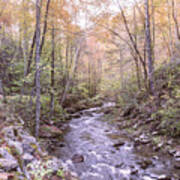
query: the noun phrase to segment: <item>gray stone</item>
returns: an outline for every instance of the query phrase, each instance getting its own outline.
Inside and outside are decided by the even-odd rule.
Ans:
[[[142,134],[139,138],[139,142],[143,144],[147,144],[151,142],[150,138],[148,136],[144,134]]]
[[[126,143],[123,141],[119,141],[119,142],[114,144],[113,147],[117,148],[124,145]]]
[[[174,155],[176,152],[176,150],[175,149],[171,149],[168,151],[170,155]]]
[[[20,155],[24,153],[23,152],[22,143],[21,143],[17,141],[8,140],[10,141],[7,142],[9,146],[15,148],[16,152]]]
[[[18,166],[18,162],[15,160],[11,159],[7,159],[1,158],[0,161],[0,168],[5,170],[6,171],[10,171],[16,169]]]
[[[5,158],[6,159],[13,159],[14,161],[14,157],[4,148],[0,148],[0,153],[1,157]]]
[[[32,137],[34,136],[27,135],[23,134],[25,135],[21,135],[21,138],[24,140],[22,142],[27,144],[28,143],[29,144],[34,143],[32,144],[37,144],[36,138]]]
[[[163,174],[163,175],[158,176],[158,180],[172,180],[170,179],[172,178],[167,175]]]
[[[176,153],[174,155],[175,158],[180,158],[180,151],[176,151]]]
[[[25,153],[22,158],[23,158],[25,165],[26,165],[31,162],[35,159],[34,156],[31,155],[27,153]]]

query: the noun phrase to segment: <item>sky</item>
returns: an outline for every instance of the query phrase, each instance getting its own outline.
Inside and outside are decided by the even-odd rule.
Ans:
[[[119,3],[123,6],[131,6],[135,0],[109,0],[110,4],[107,6],[105,5],[100,8],[100,7],[91,6],[87,6],[87,7],[89,11],[88,15],[86,12],[80,11],[79,17],[78,20],[78,25],[79,25],[83,28],[87,28],[93,24],[91,23],[90,23],[88,18],[92,15],[98,16],[100,13],[104,12],[108,12],[114,14],[118,13],[120,11],[119,4]],[[102,0],[98,0],[100,1]]]

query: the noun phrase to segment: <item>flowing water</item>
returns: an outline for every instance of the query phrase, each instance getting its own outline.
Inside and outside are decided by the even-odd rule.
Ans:
[[[69,129],[64,138],[64,144],[56,147],[56,151],[53,152],[63,160],[65,166],[71,170],[77,173],[81,180],[154,180],[159,179],[164,180],[169,179],[165,176],[167,176],[171,179],[180,179],[180,172],[173,168],[173,162],[170,157],[162,156],[158,154],[153,154],[149,148],[138,151],[136,149],[133,142],[128,139],[124,134],[124,133],[114,127],[103,120],[103,113],[96,113],[101,108],[92,108],[92,109],[81,111],[81,117],[72,119],[69,123]],[[147,167],[142,168],[142,162],[150,162]],[[80,160],[79,162],[75,162],[72,160],[75,155],[77,159],[79,155]],[[113,145],[120,142],[125,142],[118,147]],[[111,106],[111,103],[104,106]]]

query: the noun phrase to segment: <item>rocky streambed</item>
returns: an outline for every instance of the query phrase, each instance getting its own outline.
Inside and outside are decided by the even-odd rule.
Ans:
[[[100,112],[100,108],[93,108],[81,111],[77,114],[74,114],[74,118],[69,123],[69,128],[66,134],[65,134],[63,142],[55,141],[52,150],[52,154],[63,160],[63,166],[69,170],[71,170],[77,174],[81,180],[180,180],[180,170],[178,164],[178,159],[180,163],[180,154],[176,153],[176,159],[172,156],[164,155],[159,152],[155,152],[151,147],[146,145],[137,147],[137,140],[133,141],[128,137],[125,131],[120,130],[106,122],[103,118],[104,114]],[[147,140],[145,136],[141,136],[141,141],[147,143]],[[105,107],[114,105],[110,103],[103,106]]]

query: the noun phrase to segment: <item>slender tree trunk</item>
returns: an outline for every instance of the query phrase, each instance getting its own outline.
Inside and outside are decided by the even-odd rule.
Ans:
[[[125,27],[128,34],[131,42],[136,53],[139,59],[142,64],[143,67],[145,80],[147,80],[147,75],[146,64],[141,55],[139,50],[138,49],[137,44],[136,44],[130,31],[127,23],[126,17],[125,17],[123,9],[121,7],[121,15],[122,15]]]
[[[177,16],[175,10],[175,2],[176,1],[172,0],[172,14],[175,25],[176,33],[178,40],[180,40],[180,36],[179,25],[177,18]]]
[[[169,52],[169,56],[171,60],[173,58],[171,58],[173,54],[173,39],[172,34],[171,19],[172,19],[171,15],[170,11],[171,12],[170,4],[169,0],[167,0],[168,12],[168,23],[169,37],[169,45],[170,43],[169,47],[170,51]]]
[[[68,90],[69,90],[69,88],[74,76],[74,74],[76,70],[80,56],[81,52],[81,43],[80,41],[79,45],[76,46],[78,46],[75,53],[75,57],[73,65],[71,74],[69,74],[69,77],[67,83],[66,81],[65,89],[62,96],[61,100],[61,104],[62,106],[66,98]]]
[[[140,74],[139,68],[139,64],[137,55],[135,52],[134,59],[136,67],[136,75],[138,87],[139,90],[141,90]],[[133,16],[134,21],[133,19],[134,23],[134,39],[136,46],[138,46],[137,43],[137,26],[136,11],[136,7],[134,7],[134,16],[133,14],[134,18]],[[132,53],[134,53],[133,51]]]
[[[66,67],[66,78],[65,78],[67,83],[68,79],[69,79],[69,39],[67,36],[66,49],[66,65],[65,63]]]
[[[36,121],[35,134],[37,138],[39,135],[40,116],[41,103],[40,100],[41,87],[40,80],[40,32],[41,34],[40,29],[40,0],[36,0],[36,58],[35,56],[36,64],[36,79],[35,77],[36,81]]]
[[[155,42],[156,44],[155,40],[156,42],[155,36],[156,38],[156,33],[155,35],[156,31],[154,30],[156,30],[155,21],[155,13],[154,0],[151,0],[151,5],[152,3],[151,7],[152,5],[152,60],[154,63],[155,57]]]
[[[145,0],[145,6],[146,22],[146,31],[145,29],[146,35],[146,49],[147,53],[148,65],[148,73],[149,87],[150,93],[154,94],[154,78],[153,80],[154,73],[154,69],[152,55],[152,44],[151,39],[150,24],[149,6],[149,0]]]
[[[47,1],[45,16],[44,19],[44,26],[43,31],[42,38],[40,46],[40,55],[41,55],[45,40],[45,38],[47,30],[47,21],[49,12],[50,0]],[[36,31],[35,29],[34,33],[31,46],[28,60],[27,65],[26,76],[31,72],[31,68],[32,60],[34,52],[34,48],[36,43]],[[42,1],[39,3],[42,4]]]
[[[34,52],[34,48],[36,43],[36,31],[35,29],[34,33],[31,46],[28,60],[27,65],[26,76],[30,73],[31,69],[32,60]]]
[[[89,92],[89,96],[91,96],[91,61],[89,57],[88,60],[88,86]]]
[[[24,12],[28,9],[26,9],[24,0],[23,1],[23,6],[24,16],[23,27],[24,25],[23,29],[24,27],[23,36],[23,46],[22,44],[23,48],[24,64],[24,78],[26,77],[27,72],[27,68],[28,52],[28,45],[27,30],[26,16],[25,13],[27,12]],[[24,93],[25,86],[26,84],[24,79],[23,85],[21,92],[22,96]]]
[[[3,84],[1,78],[0,81],[0,95],[3,96],[4,96],[3,88]]]
[[[54,68],[55,64],[54,66],[55,60],[55,31],[54,26],[53,24],[52,33],[52,46],[51,61],[51,95],[50,110],[50,116],[51,114],[51,117],[54,112],[54,86],[55,82],[54,73]]]
[[[51,0],[47,0],[46,9],[44,20],[44,28],[43,29],[41,42],[40,49],[40,54],[41,56],[42,51],[45,41],[46,34],[47,30],[47,24],[49,12],[49,8]]]
[[[121,88],[125,87],[124,86],[124,73],[123,62],[122,64],[123,60],[123,54],[121,48],[120,50],[120,55],[119,59],[120,57],[119,62],[119,66],[120,74]]]

